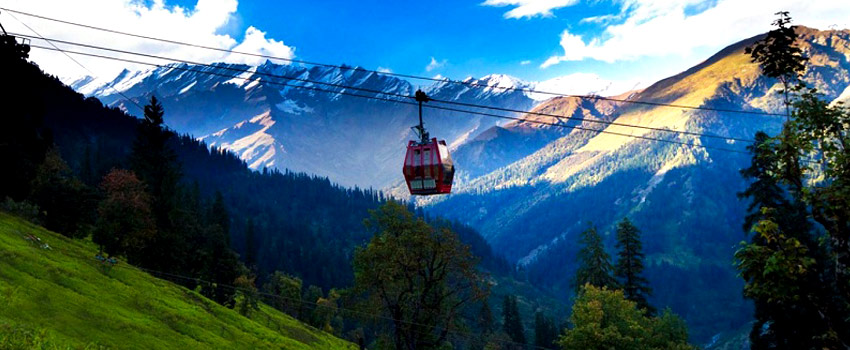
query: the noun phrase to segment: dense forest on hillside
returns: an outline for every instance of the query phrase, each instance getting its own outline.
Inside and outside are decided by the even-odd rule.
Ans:
[[[339,311],[327,312],[325,308],[343,302],[335,289],[350,287],[354,281],[353,256],[356,247],[364,245],[375,233],[362,224],[369,212],[388,200],[379,192],[369,189],[347,189],[331,183],[328,179],[285,171],[252,171],[234,154],[211,148],[187,135],[178,135],[162,126],[167,114],[155,99],[134,102],[145,105],[145,119],[131,117],[118,108],[106,108],[96,99],[83,97],[25,60],[28,47],[17,43],[13,37],[4,36],[1,65],[10,71],[12,80],[21,82],[19,88],[0,97],[8,127],[3,129],[0,156],[17,172],[3,172],[0,196],[5,199],[2,209],[20,215],[73,238],[89,237],[102,247],[98,258],[113,265],[118,255],[158,276],[199,291],[217,302],[249,313],[261,287],[267,302],[275,303],[275,283],[297,281],[297,301],[313,307],[298,307],[291,315],[340,336],[360,321],[350,316],[342,325]],[[480,262],[477,266],[497,276],[510,277],[508,262],[494,254],[487,243],[472,228],[430,217],[428,223],[450,229]]]
[[[233,153],[213,149],[188,135],[174,136],[168,142],[175,152],[182,172],[182,184],[190,191],[197,191],[204,198],[211,198],[218,191],[222,194],[232,220],[230,224],[231,246],[244,258],[251,257],[261,279],[275,270],[297,273],[307,285],[316,285],[326,289],[349,285],[352,280],[350,263],[353,247],[364,244],[371,235],[361,224],[364,217],[386,199],[380,192],[371,189],[343,188],[324,178],[285,171],[252,171]],[[45,141],[39,146],[45,149],[54,142],[62,158],[86,185],[95,187],[112,168],[127,168],[139,120],[116,108],[105,107],[95,98],[86,98],[65,86],[56,78],[43,75],[35,65],[12,63],[20,66],[20,81],[28,82],[18,90],[19,96],[5,94],[3,104],[12,108],[8,116],[31,114],[31,121],[40,121]],[[496,256],[474,230],[453,223],[462,238],[482,260],[485,267],[501,274],[507,272],[507,263]],[[249,220],[254,228],[252,247],[256,250],[248,252],[245,233]],[[27,190],[24,185],[11,198],[22,200]],[[19,142],[20,147],[36,153],[38,149]],[[17,129],[10,126],[9,133]]]

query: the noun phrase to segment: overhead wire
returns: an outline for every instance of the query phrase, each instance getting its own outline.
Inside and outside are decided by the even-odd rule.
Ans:
[[[8,14],[22,25],[37,35],[39,39],[45,41],[62,53],[68,58],[86,71],[94,77],[96,77],[96,74],[80,62],[69,55],[57,47],[51,40],[44,37],[40,34],[34,29],[10,13]],[[114,88],[112,89],[123,97],[129,102],[134,104],[141,109],[145,109],[143,107],[120,91]],[[32,38],[36,38],[31,36],[17,34],[12,36],[20,36]],[[10,12],[15,12],[13,11],[7,11]],[[5,34],[9,35],[8,33]]]
[[[603,129],[595,129],[578,126],[547,122],[503,115],[426,104],[422,107],[484,116],[543,125],[588,131],[660,142],[670,143],[707,149],[711,149],[736,153],[748,154],[749,152],[727,148],[706,145],[681,141],[656,138],[640,135],[622,133]],[[135,60],[76,51],[63,50],[68,53],[92,57],[120,61],[137,64],[187,71],[249,81],[253,78],[231,75],[177,66],[172,66]],[[309,86],[295,85],[272,81],[264,81],[268,84],[315,91],[383,101],[412,105],[419,105],[413,102],[376,96],[361,95],[343,91],[327,90]],[[30,46],[34,48],[56,51],[60,49],[35,45]],[[567,119],[568,117],[555,116],[556,118]]]
[[[566,94],[513,86],[494,86],[468,81],[462,81],[443,78],[424,77],[415,75],[366,69],[359,67],[354,67],[316,62],[278,56],[245,52],[176,40],[166,39],[145,35],[138,34],[59,19],[7,8],[0,7],[0,10],[12,12],[31,17],[84,28],[143,39],[222,52],[283,61],[287,62],[348,70],[360,69],[364,71],[380,74],[405,78],[438,82],[443,82],[480,88],[492,88],[507,91],[516,91],[563,97],[570,97],[582,99],[597,100],[673,108],[756,115],[773,116],[788,116],[785,114],[760,111],[749,111],[665,103],[658,102],[624,99],[594,95]]]
[[[258,71],[253,71],[245,69],[223,65],[210,64],[170,57],[136,52],[58,39],[49,39],[56,42],[69,45],[138,56],[213,68],[239,72],[287,80],[293,80],[341,88],[410,99],[415,98],[409,95],[366,88],[327,82],[293,76],[287,76]],[[703,137],[742,142],[752,143],[755,141],[747,139],[713,134],[638,125],[597,119],[593,119],[571,116],[564,116],[537,111],[527,111],[510,108],[436,99],[430,98],[433,102],[474,108],[495,110],[529,115],[533,115],[585,122],[656,131]],[[24,34],[13,34],[21,36],[38,39]]]

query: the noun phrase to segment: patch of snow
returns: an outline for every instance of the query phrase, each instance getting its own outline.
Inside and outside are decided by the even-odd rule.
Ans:
[[[256,169],[265,164],[269,164],[269,165],[274,162],[268,162],[272,160],[275,155],[275,151],[274,147],[269,147],[265,153],[249,165],[250,168],[255,169]]]
[[[540,82],[530,84],[533,90],[558,94],[575,95],[589,95],[612,96],[636,89],[645,85],[637,81],[616,81],[604,79],[598,75],[593,73],[576,73],[568,75],[554,78]],[[554,97],[556,95],[536,92],[525,93],[530,98],[536,101],[544,101]]]
[[[251,76],[256,72],[257,68],[255,65],[248,70],[224,82],[226,84],[232,84],[237,86],[241,86],[246,83]]]
[[[132,74],[127,74],[125,78],[111,84],[111,89],[123,92],[142,82],[146,78],[150,76],[154,71],[149,69],[144,71],[138,71]]]
[[[532,250],[526,255],[517,261],[517,265],[523,267],[528,265],[532,263],[537,260],[540,255],[548,250],[552,246],[558,243],[563,238],[564,232],[562,234],[556,237],[547,243],[538,246]]]
[[[192,81],[191,83],[179,91],[179,94],[183,94],[187,92],[189,90],[194,86],[196,85],[197,81]]]
[[[89,76],[85,76],[85,77],[78,79],[70,84],[68,84],[78,92],[86,96],[90,96],[105,87],[106,83],[101,80],[97,78],[93,78]]]
[[[247,91],[256,86],[259,84],[260,80],[259,78],[256,78],[251,81],[251,82],[244,86],[243,85],[243,89]]]
[[[483,90],[486,92],[492,92],[496,93],[507,92],[519,87],[523,84],[522,81],[517,78],[508,75],[502,74],[493,74],[485,76],[481,79],[479,84],[488,86]]]
[[[263,125],[263,128],[254,133],[241,138],[232,142],[221,143],[221,147],[235,153],[242,159],[249,163],[250,168],[255,169],[261,166],[270,164],[277,152],[275,148],[276,140],[272,135],[267,132],[275,123],[268,112],[256,116],[247,121],[248,123]],[[212,135],[219,137],[224,135],[228,129],[224,129]],[[241,127],[246,122],[240,122],[233,129]]]
[[[267,112],[262,114],[261,114],[254,117],[249,120],[250,123],[259,124],[265,127],[262,131],[264,131],[276,123],[272,118],[270,114]],[[242,122],[236,126],[241,127]]]
[[[459,100],[461,96],[462,95],[470,90],[470,88],[465,86],[454,96],[453,100]]]
[[[314,111],[311,107],[305,106],[302,107],[297,104],[299,103],[293,100],[288,99],[283,102],[276,104],[275,107],[281,111],[292,114],[300,114],[303,112],[310,113]]]

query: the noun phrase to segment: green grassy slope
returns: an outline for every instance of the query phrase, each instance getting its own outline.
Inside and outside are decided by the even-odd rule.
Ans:
[[[355,349],[354,345],[312,328],[264,304],[248,318],[215,303],[195,292],[149,275],[122,262],[107,272],[102,270],[95,259],[96,247],[90,242],[69,239],[4,213],[0,213],[0,348],[49,348],[179,349],[230,348],[276,349]],[[25,239],[30,234],[38,237],[51,248],[46,249]]]

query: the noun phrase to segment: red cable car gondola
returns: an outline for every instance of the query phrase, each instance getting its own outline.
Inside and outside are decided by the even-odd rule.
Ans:
[[[415,97],[419,104],[420,125],[413,127],[420,137],[420,141],[409,140],[403,168],[403,173],[409,190],[412,195],[422,195],[445,194],[450,193],[455,169],[445,141],[430,137],[425,130],[422,121],[422,102],[427,102],[429,99],[423,91],[417,91]]]

